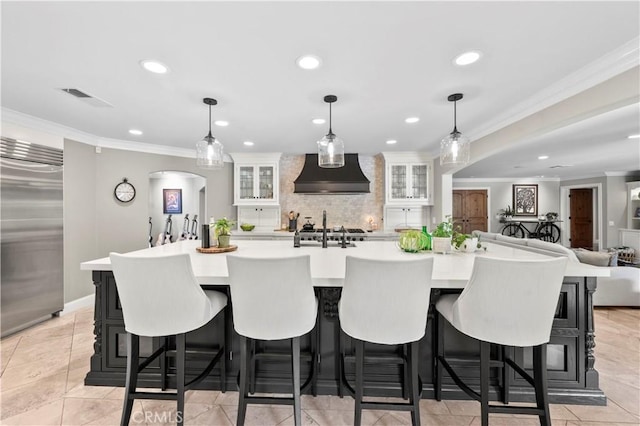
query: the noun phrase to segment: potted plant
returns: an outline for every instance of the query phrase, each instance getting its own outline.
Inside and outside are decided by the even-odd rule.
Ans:
[[[457,250],[467,252],[473,252],[477,249],[481,247],[478,242],[478,238],[473,236],[473,235],[455,232],[452,238],[453,245]]]
[[[454,230],[453,223],[451,216],[446,216],[446,220],[438,224],[434,230],[432,234],[432,248],[434,252],[441,253],[447,253],[451,251],[451,242]]]
[[[229,245],[232,225],[234,227],[235,221],[230,220],[223,216],[223,218],[216,220],[214,226],[214,234],[217,239],[218,243],[218,247],[222,248],[230,246]]]

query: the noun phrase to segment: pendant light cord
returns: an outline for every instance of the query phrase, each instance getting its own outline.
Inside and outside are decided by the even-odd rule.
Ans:
[[[209,105],[209,131],[208,136],[209,138],[213,138],[211,131],[211,105]],[[209,143],[211,143],[211,140],[209,140]]]
[[[332,103],[329,103],[330,109],[330,125],[329,134],[332,135],[333,135],[332,130]]]
[[[454,128],[452,133],[455,134],[455,133],[459,133],[457,129],[457,101],[454,101]]]

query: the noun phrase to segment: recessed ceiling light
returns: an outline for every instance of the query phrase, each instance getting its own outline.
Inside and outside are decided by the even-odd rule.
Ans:
[[[459,66],[464,66],[469,65],[479,60],[482,54],[478,51],[469,51],[463,53],[459,55],[454,59],[454,63]]]
[[[250,141],[245,141],[242,143],[246,146],[253,146],[254,144],[254,142]]]
[[[229,125],[229,123],[228,121],[220,120],[216,120],[218,121],[214,121],[214,124],[221,127],[225,127]]]
[[[129,132],[130,134],[138,136],[143,134],[144,133],[140,130],[134,129],[130,129]]]
[[[549,158],[549,156],[545,155],[540,155],[542,156],[538,156],[539,161],[540,160],[544,160]]]
[[[630,135],[629,134],[628,139],[635,139],[640,138],[640,134],[632,134],[634,135]]]
[[[300,68],[307,70],[311,70],[316,69],[320,66],[321,62],[320,58],[314,55],[305,55],[298,58],[296,62]]]
[[[405,119],[405,122],[410,124],[418,122],[421,119],[418,117],[410,117]]]
[[[320,118],[316,118],[311,121],[315,124],[323,124],[327,121],[324,119]]]
[[[397,143],[397,140],[388,140],[387,139],[386,144],[392,145]]]
[[[170,70],[167,66],[160,62],[155,60],[144,60],[140,62],[140,63],[143,68],[151,72],[159,74],[164,74],[166,73]]]

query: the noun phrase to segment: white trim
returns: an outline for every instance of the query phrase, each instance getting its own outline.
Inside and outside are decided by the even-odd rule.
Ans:
[[[195,145],[194,140],[194,149],[179,148],[170,146],[151,144],[133,141],[121,140],[101,137],[69,127],[53,122],[32,116],[6,108],[2,107],[1,112],[3,122],[11,123],[17,125],[42,131],[64,138],[70,139],[93,146],[122,150],[188,158],[196,158]],[[232,163],[231,157],[225,153],[224,162]]]
[[[461,183],[494,182],[509,182],[517,184],[525,182],[535,181],[543,182],[545,181],[558,182],[562,180],[559,178],[541,178],[531,177],[515,178],[511,177],[509,178],[453,178],[453,183]]]
[[[603,204],[602,183],[586,183],[588,184],[583,184],[560,186],[560,217],[562,221],[558,224],[561,229],[561,242],[563,246],[570,247],[569,199],[570,189],[589,188],[597,188],[597,193],[596,195],[597,199],[594,208],[597,212],[597,219],[593,234],[593,240],[597,245],[598,250],[602,249],[602,244],[604,243],[603,234]],[[597,239],[596,236],[596,228],[597,230]]]
[[[93,307],[95,303],[95,294],[90,294],[90,295],[80,298],[64,304],[64,308],[60,313],[61,316],[73,313],[78,310],[84,308],[89,307]]]
[[[580,69],[556,82],[516,105],[509,108],[507,112],[498,116],[484,126],[467,132],[467,137],[474,141],[493,133],[511,124],[612,78],[638,65],[640,61],[640,36],[633,39]]]
[[[635,171],[622,171],[606,172],[605,170],[604,174],[605,176],[610,177],[623,177],[630,176],[634,175]]]

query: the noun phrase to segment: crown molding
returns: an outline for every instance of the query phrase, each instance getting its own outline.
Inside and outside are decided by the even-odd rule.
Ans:
[[[537,178],[519,177],[517,178],[453,178],[453,183],[472,183],[476,184],[484,182],[507,182],[517,184],[522,184],[531,183],[532,181],[539,182],[543,182],[548,181],[553,182],[557,182],[561,181],[561,178]]]
[[[606,81],[622,73],[640,65],[640,36],[631,40],[571,74],[561,79],[530,97],[510,108],[508,112],[500,115],[480,128],[470,130],[465,134],[473,141],[477,140],[555,104]]]
[[[24,127],[44,132],[64,138],[73,140],[82,143],[98,147],[154,154],[188,158],[196,158],[195,148],[191,149],[182,148],[131,141],[121,140],[101,137],[66,126],[6,108],[1,107],[2,121]],[[226,153],[223,160],[230,163],[233,162],[230,156]]]

